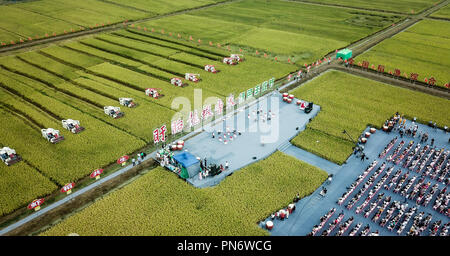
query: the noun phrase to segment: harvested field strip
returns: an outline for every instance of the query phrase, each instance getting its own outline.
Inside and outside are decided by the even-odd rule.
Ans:
[[[211,54],[207,54],[198,49],[186,47],[167,42],[162,43],[161,41],[153,39],[139,35],[130,33],[127,33],[127,31],[122,31],[118,32],[113,32],[112,34],[125,38],[142,42],[172,49],[176,50],[201,57],[216,61],[221,61],[222,56],[213,55]]]
[[[165,56],[165,55],[142,49],[132,47],[125,44],[119,43],[109,40],[102,38],[96,38],[98,39],[109,43],[112,44],[123,47],[138,51],[154,55],[162,58],[166,58],[173,61],[182,63],[188,65],[190,65],[201,69],[204,67],[202,66],[196,65],[189,62],[182,61],[174,59],[171,59],[170,56]]]
[[[212,59],[202,57],[198,55],[192,55],[188,53],[184,52],[181,52],[170,57],[173,59],[184,61],[188,61],[197,65],[199,65],[203,66],[207,64],[212,65],[218,66],[222,66],[222,62],[220,61],[216,62],[218,63],[214,63],[210,60]],[[218,60],[213,60],[216,61]]]
[[[40,109],[45,112],[56,120],[59,121],[63,120],[64,119],[47,108],[29,98],[25,96],[16,90],[0,82],[0,87],[4,90],[13,95],[22,99]]]
[[[103,51],[131,60],[142,63],[142,64],[152,66],[150,67],[156,68],[162,71],[167,72],[167,70],[163,70],[159,68],[158,68],[151,64],[147,62],[145,62],[137,58],[120,54],[121,53],[116,52],[100,47],[83,42],[81,42],[81,43],[96,49]],[[136,69],[132,66],[128,66],[127,68],[134,70],[134,71],[142,73],[156,78],[166,82],[170,82],[170,77],[161,76],[157,74],[145,72],[141,70],[137,69]],[[172,75],[176,76],[184,76],[183,74],[179,73],[175,74]],[[127,64],[122,64],[125,65]]]
[[[141,63],[124,58],[104,51],[96,49],[86,45],[82,44],[79,42],[73,42],[75,43],[70,43],[62,45],[62,47],[78,52],[84,54],[94,57],[97,57],[109,62],[116,63],[118,63],[130,66],[134,66],[136,67],[142,65]]]
[[[149,44],[149,43],[122,37],[117,35],[106,33],[101,33],[103,34],[98,34],[93,38],[100,40],[104,40],[107,42],[113,42],[118,44],[125,45],[129,48],[135,50],[140,50],[144,52],[157,53],[165,57],[169,56],[178,52],[180,50],[176,49],[173,49],[152,44]]]
[[[102,91],[93,89],[85,86],[83,84],[79,83],[75,80],[70,79],[66,78],[61,75],[57,73],[52,72],[46,69],[41,66],[35,66],[42,69],[46,71],[62,78],[66,80],[66,81],[78,86],[84,89],[86,89],[105,97],[106,97],[113,100],[118,100],[118,98],[111,95]],[[50,58],[54,59],[52,55],[49,55],[44,52],[39,51],[40,54],[49,58]],[[80,69],[85,69],[81,67],[80,67]],[[57,59],[54,60],[58,61]]]
[[[6,103],[0,102],[0,108],[1,108],[6,111],[24,121],[25,125],[26,124],[35,130],[39,133],[40,133],[40,129],[46,128],[45,127],[45,126],[37,121],[36,120],[20,110],[11,105]]]
[[[97,57],[93,55],[87,55],[68,48],[60,46],[50,46],[52,47],[48,47],[41,49],[40,49],[39,53],[43,54],[43,55],[48,57],[53,56],[60,58],[67,59],[70,59],[71,63],[73,63],[77,65],[85,68],[99,64],[103,62],[104,62],[102,58]],[[70,56],[70,58],[67,58],[67,56]]]
[[[18,70],[12,69],[3,65],[4,64],[0,64],[0,67],[9,71],[13,73],[27,77],[46,85],[51,88],[57,90],[66,94],[70,96],[86,102],[103,110],[103,106],[99,104],[96,102],[86,99],[75,94],[71,92],[57,87],[51,83],[45,80],[40,78],[23,72]]]
[[[119,99],[117,98],[104,92],[87,87],[82,84],[75,82],[77,81],[72,80],[61,74],[47,69],[42,66],[32,63],[25,59],[20,58],[22,57],[17,56],[19,59],[28,64],[54,75],[64,80],[68,83],[75,85],[84,89],[86,89],[102,96],[106,97],[115,101]],[[58,86],[57,86],[58,88],[60,87]]]
[[[228,55],[224,52],[226,51],[222,51],[216,50],[215,52],[212,48],[210,49],[205,49],[205,47],[194,46],[186,43],[182,43],[178,41],[168,39],[167,37],[157,36],[153,34],[151,35],[147,33],[143,33],[135,30],[129,29],[126,30],[132,33],[144,36],[158,40],[175,44],[183,46],[197,50],[220,57],[228,57]]]
[[[41,55],[36,51],[29,52],[23,53],[16,55],[16,58],[32,66],[37,67],[45,67],[45,71],[52,74],[59,74],[58,77],[64,80],[70,79],[74,79],[78,76],[75,69],[69,66],[64,65],[51,59]]]

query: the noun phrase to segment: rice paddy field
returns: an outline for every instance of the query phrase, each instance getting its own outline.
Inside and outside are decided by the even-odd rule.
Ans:
[[[259,228],[256,223],[268,216],[274,211],[288,204],[297,192],[302,198],[313,192],[327,177],[326,172],[280,152],[276,152],[266,159],[246,167],[229,177],[217,186],[205,189],[198,189],[184,182],[175,175],[159,167],[148,173],[119,190],[112,193],[43,233],[41,235],[66,235],[73,232],[83,235],[106,235],[110,236],[123,235],[192,235],[196,236],[213,235],[227,236],[232,235],[268,235],[267,231]]]
[[[291,93],[298,97],[315,103],[321,106],[321,111],[308,125],[306,129],[292,140],[293,144],[339,164],[343,164],[353,151],[354,144],[343,132],[344,128],[356,141],[368,125],[380,129],[384,122],[397,112],[410,119],[417,117],[418,122],[425,123],[432,120],[442,127],[450,123],[450,117],[447,113],[450,106],[450,102],[445,99],[377,82],[337,71],[330,71],[295,89]]]
[[[313,0],[303,1],[261,0],[177,0],[173,1],[153,0],[83,0],[75,1],[53,0],[37,0],[20,2],[0,1],[0,42],[3,46],[0,62],[0,147],[7,146],[15,149],[24,161],[10,167],[0,163],[0,221],[23,210],[34,199],[54,195],[64,184],[86,180],[92,171],[99,168],[120,168],[115,162],[120,156],[134,154],[143,149],[154,151],[154,129],[166,124],[171,138],[170,122],[177,113],[200,109],[207,99],[224,102],[231,93],[235,96],[272,78],[279,80],[276,87],[286,80],[287,75],[316,60],[400,22],[437,4],[429,0],[370,1],[354,0],[349,1]],[[289,203],[297,192],[305,198],[318,188],[328,176],[325,171],[278,151],[267,158],[250,165],[225,178],[219,185],[202,189],[196,188],[161,167],[155,168],[45,231],[42,235],[66,235],[73,232],[85,235],[269,235],[256,224]],[[320,106],[320,112],[308,123],[307,128],[291,140],[292,144],[338,164],[343,164],[352,152],[353,142],[341,131],[345,130],[356,140],[368,125],[380,128],[383,122],[397,111],[409,118],[417,117],[419,122],[435,121],[439,127],[449,126],[448,99],[385,84],[339,71],[330,70],[290,91],[299,99],[311,101]],[[449,81],[450,27],[448,21],[427,18],[390,38],[386,39],[356,58],[356,62],[368,61],[375,65],[385,65],[385,71],[400,69],[402,74],[419,73],[419,81],[434,76],[441,87]],[[58,40],[58,35],[113,24],[117,25],[106,32],[95,33],[65,40]],[[54,36],[56,41],[14,51],[8,51],[10,44]],[[66,139],[57,144],[51,144],[40,134],[43,128],[56,128]],[[62,127],[61,121],[68,118],[80,121],[85,130],[79,134],[73,134]],[[104,106],[120,106],[125,116],[116,120],[104,113]],[[242,53],[246,60],[236,65],[223,64],[223,59],[233,53]],[[119,104],[119,98],[133,98],[138,107],[128,108]],[[146,88],[155,88],[163,95],[158,99],[145,95]],[[195,83],[185,78],[185,73],[199,74],[201,80]],[[173,86],[170,81],[174,77],[181,78],[184,87]],[[438,17],[447,17],[448,6],[432,15]],[[221,72],[213,73],[204,70],[205,65],[213,65]],[[180,98],[187,100],[190,104],[180,105],[173,103]]]
[[[400,69],[403,75],[405,72],[409,78],[410,73],[415,73],[419,74],[418,80],[422,81],[426,78],[435,77],[437,85],[443,86],[450,81],[450,63],[449,59],[450,55],[450,23],[446,21],[432,20],[423,20],[401,33],[393,37],[382,42],[363,54],[358,56],[355,60],[356,62],[369,61],[370,65],[374,64],[376,68],[380,64],[385,66],[385,72],[390,71],[394,72],[395,69]]]
[[[362,38],[390,25],[402,19],[399,15],[346,9],[313,5],[294,2],[280,1],[241,1],[184,14],[146,22],[140,25],[158,31],[162,29],[183,35],[184,37],[195,36],[195,40],[200,39],[205,42],[211,41],[215,44],[228,45],[233,49],[243,49],[251,53],[258,51],[262,54],[267,53],[270,57],[278,56],[278,59],[286,61],[289,57],[294,62],[300,65],[314,61],[335,49],[341,48],[352,42]]]

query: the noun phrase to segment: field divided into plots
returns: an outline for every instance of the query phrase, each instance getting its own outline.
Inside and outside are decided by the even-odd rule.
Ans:
[[[114,163],[119,156],[131,153],[153,142],[153,130],[163,124],[168,125],[170,135],[170,120],[179,109],[172,109],[172,101],[178,97],[188,98],[191,105],[186,107],[192,111],[195,101],[202,101],[197,105],[202,106],[205,99],[213,97],[222,99],[225,103],[225,97],[232,93],[236,94],[272,77],[281,78],[296,68],[292,65],[277,63],[259,58],[250,58],[236,66],[227,66],[221,63],[223,56],[229,56],[230,52],[210,47],[201,47],[162,36],[152,36],[124,30],[108,34],[101,34],[81,40],[47,47],[0,58],[0,91],[2,122],[9,123],[0,127],[1,133],[10,135],[2,139],[1,144],[15,149],[30,165],[28,172],[31,176],[29,181],[22,180],[20,175],[9,182],[22,183],[21,188],[32,182],[37,182],[15,200],[0,209],[1,216],[23,206],[38,196],[49,194],[59,187],[89,175],[93,170]],[[42,137],[40,129],[51,127],[60,131],[65,140],[55,145],[51,144]],[[61,119],[78,119],[86,130],[75,135],[62,128]],[[120,106],[125,116],[119,119],[114,119],[103,113],[103,106]],[[131,97],[139,105],[135,108],[130,109],[119,105],[119,97]],[[146,96],[144,92],[146,88],[158,88],[164,97],[156,99]],[[200,74],[202,81],[195,83],[185,80],[183,75],[188,72]],[[187,87],[176,87],[169,82],[172,77],[181,77]],[[215,74],[207,72],[202,68],[207,64],[214,64],[221,72]],[[5,190],[0,192],[0,200],[4,200],[13,196],[16,190]],[[201,89],[201,99],[194,99],[194,89]],[[2,170],[8,167],[1,165]]]
[[[159,0],[131,1],[115,0],[111,1],[93,0],[79,0],[75,1],[55,0],[40,0],[36,1],[27,1],[15,3],[9,2],[6,5],[1,2],[0,9],[0,41],[9,44],[10,40],[17,43],[20,39],[27,40],[30,36],[32,39],[43,38],[47,33],[50,37],[54,33],[57,35],[112,24],[152,17],[159,15],[205,6],[224,1],[218,0],[181,0],[163,1]]]

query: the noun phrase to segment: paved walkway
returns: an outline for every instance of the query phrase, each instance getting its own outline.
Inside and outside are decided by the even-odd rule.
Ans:
[[[330,222],[335,219],[342,210],[345,215],[343,221],[347,220],[350,216],[354,216],[355,220],[346,232],[345,235],[359,222],[363,223],[363,227],[368,224],[372,231],[379,230],[380,235],[389,236],[398,235],[388,230],[386,226],[382,227],[377,223],[372,222],[371,219],[376,211],[375,209],[367,219],[360,214],[356,214],[355,210],[357,206],[361,205],[365,199],[368,192],[365,193],[350,211],[345,206],[375,171],[387,158],[379,159],[378,156],[384,148],[395,136],[399,136],[398,132],[386,133],[378,130],[371,136],[366,144],[364,152],[369,158],[369,160],[362,161],[353,154],[347,161],[347,163],[339,167],[320,160],[315,156],[311,156],[301,150],[289,147],[285,152],[311,164],[319,167],[330,173],[334,174],[331,184],[324,183],[323,185],[327,188],[328,192],[325,198],[319,195],[322,187],[318,188],[313,194],[299,201],[296,205],[296,210],[291,214],[287,220],[275,220],[273,229],[271,235],[279,236],[294,235],[307,235],[312,229],[314,225],[318,225],[320,217],[327,213],[333,206],[337,209],[335,213],[321,230],[315,235],[320,235],[322,231],[328,228]],[[427,143],[430,144],[431,137],[435,139],[434,145],[439,149],[450,150],[450,146],[448,142],[450,135],[441,130],[436,130],[424,125],[419,125],[419,132],[427,132],[430,138]],[[374,159],[378,159],[378,164],[373,171],[369,174],[346,200],[341,206],[336,203],[338,199],[365,169]],[[427,207],[421,206],[413,217],[419,212],[423,211],[432,214],[432,223],[437,220],[442,220],[443,224],[449,222],[450,218],[433,210],[432,206],[436,198],[439,191],[445,187],[445,184],[438,182],[427,177],[424,182],[431,181],[431,186],[438,183],[439,189]],[[387,196],[392,196],[392,201],[396,200],[403,204],[405,198],[399,194],[393,192],[393,187],[389,190],[381,188],[371,201],[372,203],[378,194],[383,193]],[[377,178],[374,183],[375,184],[379,181],[389,167],[394,166],[395,168],[389,177],[388,182],[398,169],[402,170],[402,174],[407,172],[407,169],[389,162],[386,168]],[[415,143],[413,148],[420,142],[420,138],[404,137],[405,145],[402,149],[403,150],[412,139]],[[411,220],[401,235],[405,235],[412,225],[412,220]],[[414,200],[408,200],[409,208],[416,205]],[[393,148],[389,153],[392,153],[401,141],[400,137]],[[413,170],[409,177],[421,175]],[[338,229],[337,226],[331,235],[335,235]],[[428,235],[428,229],[421,235]],[[408,120],[407,125],[411,123]]]

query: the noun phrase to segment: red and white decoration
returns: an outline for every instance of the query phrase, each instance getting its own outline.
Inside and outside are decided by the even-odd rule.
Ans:
[[[67,184],[63,187],[62,187],[60,191],[62,192],[60,193],[65,193],[70,194],[75,185],[75,183],[71,182],[73,183],[69,183]]]
[[[35,209],[33,210],[37,211],[39,210],[41,205],[43,204],[45,200],[42,197],[41,199],[37,199],[33,201],[28,205],[28,209]]]
[[[153,131],[153,137],[154,143],[163,142],[167,141],[166,140],[166,134],[167,130],[166,125],[164,125],[159,128],[158,128]]]
[[[103,170],[104,169],[97,169],[93,171],[90,176],[92,178],[99,179],[101,174],[102,174]]]

